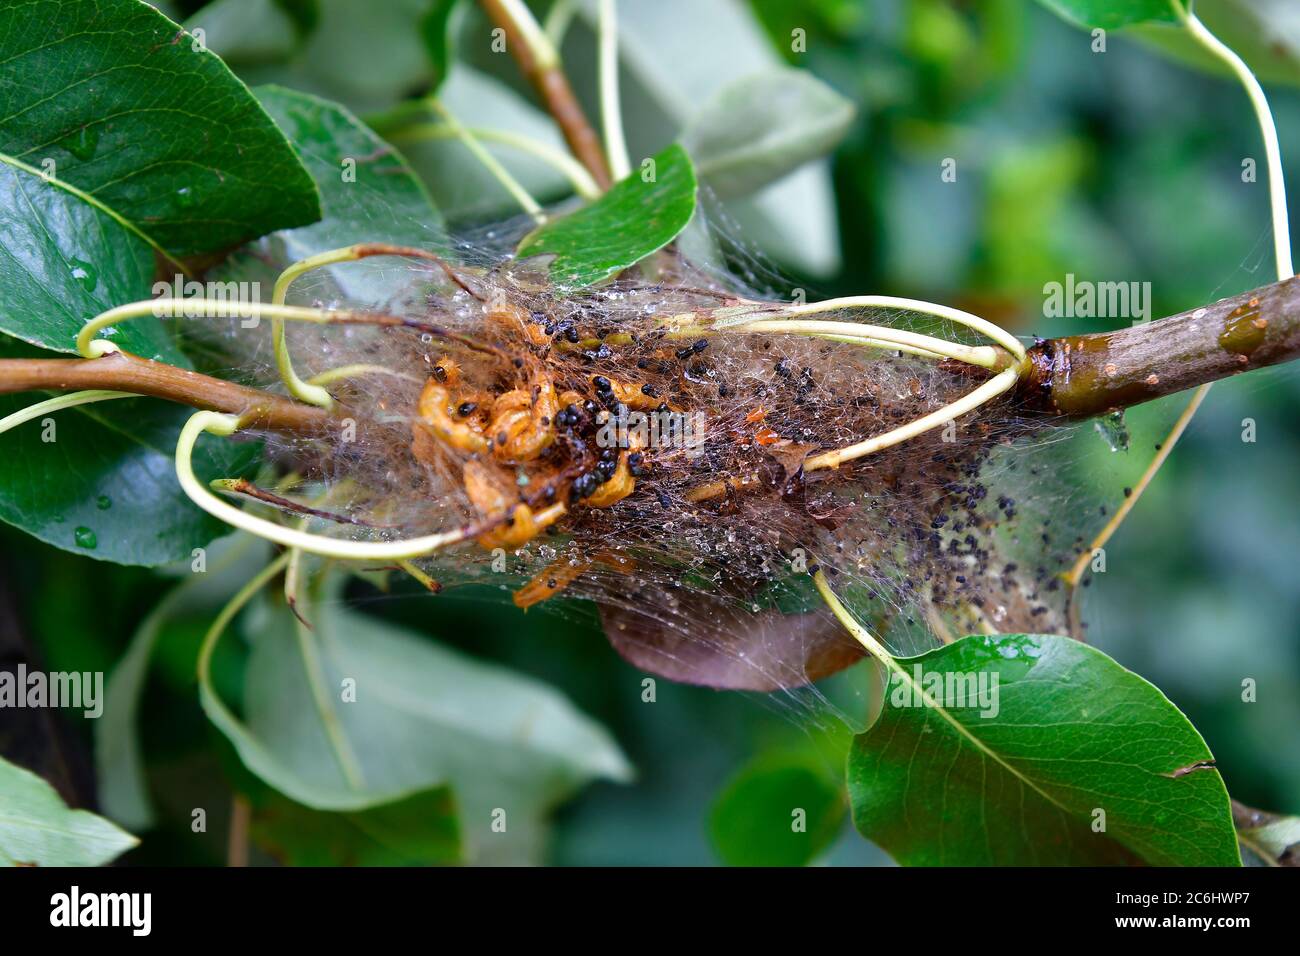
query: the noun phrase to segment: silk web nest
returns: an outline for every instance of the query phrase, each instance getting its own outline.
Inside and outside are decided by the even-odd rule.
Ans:
[[[1066,590],[1057,576],[1087,539],[1065,505],[1079,494],[1063,484],[1061,463],[1042,460],[1061,428],[1018,416],[1006,393],[946,425],[836,466],[809,469],[809,461],[932,415],[991,379],[995,372],[963,361],[876,344],[755,329],[791,305],[757,290],[778,286],[744,254],[729,256],[727,269],[696,265],[675,247],[593,289],[565,290],[548,281],[545,258],[514,260],[508,252],[520,229],[507,224],[441,247],[439,260],[389,256],[303,272],[287,298],[290,303],[399,316],[404,324],[287,325],[287,350],[303,380],[322,374],[340,408],[340,428],[310,439],[265,433],[267,466],[256,480],[218,483],[248,509],[341,541],[384,542],[454,531],[464,540],[397,564],[435,592],[471,583],[502,588],[520,608],[593,601],[613,647],[637,667],[675,680],[726,688],[770,691],[802,686],[860,660],[861,649],[819,600],[809,574],[822,567],[849,608],[899,651],[914,652],[966,633],[1062,631]],[[184,332],[214,366],[259,388],[280,389],[271,340],[232,321],[226,327],[186,322]],[[980,336],[956,323],[874,310],[866,319],[977,349]],[[236,268],[273,277],[289,258],[270,241]],[[820,311],[818,321],[863,322],[861,310]]]

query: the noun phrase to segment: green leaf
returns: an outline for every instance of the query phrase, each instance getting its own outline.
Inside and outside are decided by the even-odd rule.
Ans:
[[[1300,83],[1300,24],[1290,0],[1197,0],[1194,11],[1207,28],[1245,61],[1262,82]],[[1128,4],[1105,3],[1100,0],[1041,0],[1044,4],[1074,23],[1087,27],[1125,27],[1125,34],[1184,64],[1236,81],[1231,69],[1183,28],[1167,0],[1133,0]]]
[[[760,758],[741,770],[728,784],[715,803],[710,814],[709,829],[713,844],[726,864],[737,866],[802,866],[813,862],[835,839],[848,808],[842,788],[807,757],[768,757]]]
[[[1039,0],[1062,16],[1080,25],[1094,28],[1113,29],[1140,23],[1161,22],[1177,22],[1177,16],[1169,0]]]
[[[135,838],[101,817],[86,811],[69,809],[52,787],[40,777],[0,758],[0,866],[95,866],[107,863],[139,843]]]
[[[275,234],[293,259],[358,242],[380,241],[398,244],[427,244],[441,235],[442,220],[427,193],[401,154],[377,136],[346,108],[311,95],[275,86],[261,86],[254,91],[260,102],[291,141],[317,184],[322,198],[322,221]],[[346,160],[355,160],[355,180]]]
[[[65,352],[75,352],[75,337],[86,321],[111,307],[150,296],[155,254],[148,242],[123,227],[108,212],[11,165],[0,163],[0,216],[6,241],[0,247],[0,329],[33,344]],[[162,321],[148,317],[121,324],[114,339],[121,348],[142,356],[189,368],[189,363]]]
[[[121,399],[68,409],[24,423],[0,435],[0,519],[59,548],[101,560],[137,565],[155,565],[189,557],[191,552],[229,529],[190,503],[175,478],[173,455],[177,434],[192,411],[147,398]],[[199,474],[212,477],[244,474],[257,450],[256,444],[208,442],[195,455]],[[0,418],[33,403],[33,395],[0,396]],[[0,354],[31,354],[9,340],[0,342]]]
[[[145,776],[144,760],[139,739],[139,711],[154,650],[160,642],[176,638],[181,622],[192,624],[196,618],[206,618],[200,634],[226,601],[266,561],[267,543],[241,532],[213,543],[207,550],[202,572],[195,572],[192,559],[164,569],[175,573],[180,580],[138,625],[127,648],[108,678],[102,715],[94,724],[95,758],[100,805],[105,815],[128,829],[141,832],[156,822]]]
[[[550,254],[555,256],[548,269],[555,284],[576,289],[598,283],[631,266],[673,240],[689,222],[694,212],[697,184],[690,160],[682,146],[674,144],[650,160],[653,179],[647,182],[638,170],[611,188],[603,197],[578,211],[544,225],[526,237],[517,251],[521,257]]]
[[[299,604],[314,629],[303,628],[283,604],[258,603],[245,618],[245,630],[252,645],[245,678],[243,721],[235,717],[206,684],[199,688],[204,709],[253,773],[289,798],[319,811],[356,811],[405,798],[432,787],[451,785],[458,798],[467,854],[476,859],[518,859],[536,854],[544,813],[583,784],[597,778],[626,780],[631,769],[610,736],[549,687],[503,668],[470,659],[396,627],[345,609],[333,599]],[[494,810],[504,811],[505,833],[493,830]],[[345,679],[355,681],[355,700],[344,702]]]
[[[250,94],[215,55],[199,48],[174,24],[145,3],[37,0],[0,7],[0,57],[8,79],[0,87],[0,210],[7,242],[0,260],[0,328],[31,343],[69,352],[81,324],[104,308],[149,296],[154,250],[172,258],[222,249],[278,228],[310,222],[320,214],[315,188],[286,141]],[[137,321],[119,339],[124,348],[180,365],[184,361],[156,321]]]
[[[1194,11],[1210,31],[1243,59],[1262,82],[1300,84],[1300,21],[1290,0],[1198,0]],[[1127,31],[1135,38],[1180,62],[1221,76],[1231,82],[1239,82],[1231,70],[1220,58],[1211,54],[1184,29],[1174,29],[1158,24],[1140,24]]]
[[[693,159],[698,177],[724,199],[750,194],[833,149],[847,131],[856,115],[852,103],[804,71],[782,68],[744,77],[720,89],[692,116],[680,138]]]
[[[783,62],[747,4],[737,0],[658,0],[652,3],[627,3],[619,5],[621,88],[629,150],[634,162],[660,149],[690,124],[696,111],[737,78],[777,69]],[[839,248],[834,197],[828,162],[822,160],[804,165],[755,195],[725,201],[725,214],[736,223],[740,233],[772,257],[808,273],[827,276],[839,267]],[[597,23],[598,5],[594,0],[580,0],[579,6],[586,28]],[[726,55],[718,55],[718,37],[726,37]],[[595,115],[595,103],[588,102],[589,115]],[[580,97],[585,89],[578,83]]]
[[[1197,731],[1158,689],[1093,648],[1062,636],[971,636],[918,657],[896,661],[878,722],[856,738],[848,763],[849,790],[857,829],[906,865],[1096,865],[1140,862],[1162,866],[1240,865],[1228,796],[1211,754]],[[925,706],[915,690],[919,683],[940,706]],[[948,681],[950,690],[934,688],[933,681]]]
[[[401,154],[377,136],[344,107],[308,94],[273,86],[256,88],[258,99],[291,141],[319,188],[322,202],[322,220],[311,225],[275,233],[235,256],[216,271],[220,277],[260,281],[268,293],[279,269],[294,261],[327,250],[369,241],[428,247],[443,241],[442,220],[426,191]],[[354,304],[383,305],[402,291],[401,275],[393,258],[377,258],[324,269],[340,292]],[[310,289],[312,279],[303,279],[302,286]]]
[[[284,864],[295,866],[409,866],[447,865],[462,862],[463,854],[454,798],[450,789],[442,786],[403,799],[357,811],[333,813],[313,810],[274,794],[254,809],[251,830],[252,840]]]
[[[56,161],[50,188],[75,187],[137,229],[159,247],[175,257],[213,251],[277,229],[312,221],[319,213],[314,187],[286,142],[249,93],[212,52],[198,48],[180,28],[143,2],[102,3],[97,0],[35,0],[0,10],[0,58],[13,81],[0,88],[0,149],[8,161],[41,169],[44,158]]]
[[[282,0],[277,4],[296,21],[303,39],[286,60],[272,63],[238,62],[233,64],[242,78],[251,85],[277,83],[314,93],[358,112],[386,109],[409,95],[427,89],[434,77],[419,25],[435,0],[385,0],[378,2],[343,0],[310,4]],[[249,45],[248,29],[210,38],[211,49],[225,57],[228,42],[236,56]],[[205,15],[201,10],[189,22],[201,24]]]
[[[311,0],[216,0],[200,9],[185,21],[184,28],[193,35],[202,30],[205,44],[220,55],[224,62],[233,67],[284,61],[300,48],[305,37],[311,33],[318,15],[317,4]]]
[[[1238,804],[1234,804],[1239,839],[1243,848],[1261,864],[1271,866],[1295,866],[1300,863],[1300,817],[1271,814]]]
[[[445,80],[449,73],[452,61],[451,17],[457,6],[457,0],[432,0],[430,8],[420,21],[419,29],[434,72],[434,91]]]
[[[307,37],[315,30],[319,23],[321,14],[320,5],[320,0],[273,0],[274,5],[278,8],[289,18],[300,37]]]
[[[114,669],[107,683],[103,713],[94,726],[96,768],[98,776],[100,805],[107,816],[130,829],[145,830],[156,821],[144,771],[144,761],[139,739],[138,712],[154,647],[170,615],[180,608],[185,592],[184,584],[168,593],[141,623],[132,637],[127,650]]]

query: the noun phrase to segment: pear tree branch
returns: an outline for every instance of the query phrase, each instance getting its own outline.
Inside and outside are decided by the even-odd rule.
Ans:
[[[1162,319],[1114,331],[1041,340],[1029,349],[1012,397],[1023,412],[1083,420],[1260,368],[1300,359],[1300,276]],[[243,416],[247,426],[300,435],[322,434],[338,423],[340,415],[278,395],[116,351],[95,359],[0,359],[0,394],[34,391],[112,390],[154,396],[202,409]]]
[[[132,393],[166,399],[196,408],[239,415],[248,427],[300,435],[314,435],[326,432],[340,421],[340,416],[319,407],[299,402],[275,394],[117,351],[98,358],[40,359],[0,359],[0,394],[45,390],[66,391],[101,389]]]
[[[1287,362],[1300,357],[1300,282],[1292,277],[1267,286],[1156,321],[1142,323],[1115,331],[1042,340],[1030,349],[1016,395],[1026,410],[1074,418],[1086,418],[1129,407],[1254,369]]]

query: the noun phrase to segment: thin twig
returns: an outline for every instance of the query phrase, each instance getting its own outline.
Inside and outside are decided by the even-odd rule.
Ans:
[[[539,203],[496,157],[484,147],[470,129],[461,124],[454,114],[435,98],[428,98],[429,105],[453,131],[462,144],[475,158],[500,184],[529,216],[539,225],[545,224],[546,217]]]
[[[493,142],[521,151],[548,165],[566,177],[577,194],[584,199],[595,200],[602,192],[584,166],[576,161],[571,155],[543,141],[507,130],[467,126],[464,130],[480,141]],[[424,122],[401,127],[388,137],[396,144],[453,138],[457,137],[459,131],[445,123]]]
[[[558,55],[543,31],[520,0],[479,0],[488,17],[505,32],[506,46],[558,125],[572,153],[584,166],[602,189],[608,189],[612,182],[599,137],[588,121],[560,65]]]
[[[630,173],[630,163],[625,138],[619,92],[618,71],[618,38],[615,0],[600,0],[599,17],[598,65],[601,117],[606,149],[606,155],[613,177],[616,181],[626,178]]]
[[[219,479],[211,483],[212,490],[234,496],[248,498],[296,515],[318,518],[337,523],[369,528],[390,529],[396,526],[375,523],[349,515],[316,508],[305,503],[292,500],[261,488],[242,478]]]
[[[249,800],[241,794],[235,794],[232,799],[227,849],[227,866],[232,867],[247,867],[249,862],[249,835],[251,819],[251,806]]]

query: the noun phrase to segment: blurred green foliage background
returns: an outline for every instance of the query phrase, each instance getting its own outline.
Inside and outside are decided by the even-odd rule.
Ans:
[[[1089,35],[1024,0],[753,0],[754,33],[791,64],[811,71],[857,105],[859,116],[830,161],[833,204],[779,209],[765,220],[752,209],[732,210],[746,240],[810,294],[888,293],[948,302],[979,312],[1026,336],[1096,331],[1114,320],[1045,318],[1043,286],[1066,278],[1151,282],[1154,318],[1270,282],[1272,259],[1263,153],[1253,115],[1237,84],[1186,68],[1117,33],[1095,54]],[[1107,568],[1088,589],[1085,615],[1095,644],[1160,687],[1206,736],[1235,798],[1263,809],[1300,812],[1300,426],[1300,369],[1285,366],[1219,384],[1160,476],[1108,549]],[[366,609],[549,682],[611,730],[639,772],[632,785],[596,784],[559,810],[543,861],[558,864],[710,864],[720,860],[711,831],[729,846],[744,832],[745,801],[764,801],[763,787],[743,787],[748,766],[785,768],[775,785],[823,801],[833,826],[847,727],[807,697],[765,699],[658,682],[653,704],[642,701],[642,675],[618,659],[583,606],[518,612],[495,595],[450,593],[433,600],[410,589],[383,595],[358,585],[353,592]],[[78,558],[3,529],[3,580],[18,642],[54,670],[112,670],[135,626],[161,593],[157,574]],[[199,614],[164,635],[146,697],[143,739],[164,820],[126,860],[153,863],[220,863],[226,854],[218,814],[204,839],[189,833],[187,806],[227,806],[231,778],[250,785],[198,708],[192,666],[205,618]],[[250,82],[270,79],[327,93],[362,111],[386,108],[427,67],[404,60],[410,41],[395,5],[353,3],[360,12],[319,59],[290,58],[262,31],[263,49],[232,47],[227,59]],[[1131,447],[1096,468],[1078,462],[1073,479],[1113,504],[1142,470],[1185,396],[1130,412]],[[1293,187],[1300,186],[1300,91],[1274,84],[1269,90]],[[831,864],[889,863],[843,822],[824,839]],[[84,721],[54,730],[65,771],[89,793]],[[629,102],[627,118],[634,147],[664,135],[665,111]],[[727,35],[711,34],[707,63],[692,57],[689,69],[724,76],[735,69]],[[831,680],[827,693],[861,715],[861,674]],[[436,196],[443,209],[463,202],[466,222],[487,214],[479,196]],[[683,68],[686,45],[645,52],[670,69]],[[591,63],[568,64],[578,87],[595,73]],[[1261,181],[1242,182],[1244,157],[1258,160]],[[703,32],[713,0],[680,30]],[[941,182],[941,161],[957,159],[957,182]],[[1258,681],[1258,702],[1241,702],[1244,678]],[[1241,441],[1246,418],[1256,421],[1257,441]],[[806,32],[806,52],[790,49],[795,30]],[[213,10],[212,48],[224,52]]]

